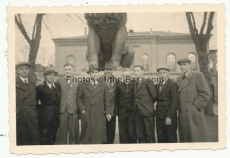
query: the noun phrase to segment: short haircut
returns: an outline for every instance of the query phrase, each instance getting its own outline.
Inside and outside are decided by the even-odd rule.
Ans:
[[[140,70],[143,70],[143,66],[141,65],[135,65],[134,68],[138,67],[142,69]]]
[[[73,68],[73,65],[71,63],[67,63],[63,65],[65,66],[63,67],[70,66]]]

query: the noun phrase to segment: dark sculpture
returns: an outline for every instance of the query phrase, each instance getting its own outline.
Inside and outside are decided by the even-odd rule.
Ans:
[[[114,65],[116,66],[117,70],[121,70],[120,66],[124,68],[126,67],[130,67],[132,63],[135,51],[129,46],[125,46],[126,39],[127,33],[126,23],[127,21],[127,14],[125,13],[87,13],[85,14],[85,18],[87,21],[88,27],[89,29],[87,45],[88,43],[87,55],[86,59],[87,58],[89,65],[93,64],[97,64],[99,68],[100,68],[104,67],[105,63],[105,61],[109,60],[113,61]]]

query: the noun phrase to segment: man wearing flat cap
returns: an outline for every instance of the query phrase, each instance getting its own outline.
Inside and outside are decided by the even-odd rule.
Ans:
[[[113,144],[115,136],[116,120],[116,106],[115,102],[116,90],[116,86],[117,84],[115,80],[113,80],[114,78],[113,74],[114,70],[116,67],[113,63],[113,62],[109,60],[105,62],[105,66],[104,69],[105,73],[104,74],[104,78],[109,79],[111,80],[106,80],[105,84],[107,85],[109,96],[111,112],[111,115],[112,117],[110,121],[107,120],[106,126],[107,134],[107,144]]]
[[[45,81],[43,85],[41,85],[37,86],[37,102],[38,116],[39,138],[40,136],[39,143],[41,145],[55,145],[56,141],[56,137],[59,124],[59,120],[60,100],[60,86],[59,84],[54,82],[55,78],[57,74],[58,73],[53,70],[47,70],[44,74]]]
[[[28,79],[28,75],[30,71],[31,64],[28,62],[21,62],[16,65],[16,75],[17,73],[16,80],[16,135],[17,145],[38,145],[39,141],[38,132],[37,115],[36,104],[36,84],[32,80]]]
[[[177,78],[177,83],[179,87],[178,91],[179,93],[179,97],[180,105],[179,109],[180,123],[180,137],[181,141],[186,142],[207,142],[208,140],[206,123],[204,113],[204,108],[208,103],[211,97],[210,90],[207,83],[203,73],[194,71],[190,69],[191,67],[191,62],[189,59],[185,58],[186,59],[181,59],[177,61],[177,64],[180,65],[181,71],[182,71],[182,75]]]
[[[169,74],[170,70],[166,67],[161,67],[157,69],[157,71],[161,80],[161,82],[156,85],[157,92],[158,94],[156,110],[156,123],[157,131],[158,143],[176,143],[177,141],[177,132],[176,134],[177,126],[177,111],[179,104],[178,92],[178,88],[177,83],[172,81],[169,77]]]
[[[103,144],[107,142],[106,129],[106,120],[110,121],[111,117],[111,113],[109,96],[108,89],[105,83],[101,82],[98,81],[98,74],[99,70],[97,66],[98,65],[90,65],[89,67],[89,71],[86,72],[90,75],[91,81],[89,82],[85,82],[79,83],[78,91],[77,96],[77,104],[81,113],[81,131],[80,140],[81,144]]]

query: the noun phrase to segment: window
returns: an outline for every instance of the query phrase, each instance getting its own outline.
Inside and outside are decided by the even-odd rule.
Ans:
[[[66,63],[71,63],[72,64],[74,69],[75,69],[75,59],[73,55],[69,55],[66,60]]]
[[[143,68],[144,70],[148,70],[148,60],[149,56],[147,54],[143,54],[142,57],[143,64]]]
[[[175,66],[176,60],[176,58],[174,54],[171,53],[167,55],[167,67],[170,69],[175,69],[176,65]]]
[[[191,61],[191,69],[196,69],[197,67],[197,62],[196,55],[193,53],[189,53],[188,55],[188,59],[192,60]]]
[[[209,56],[208,60],[209,64],[210,72],[213,72],[213,62],[211,58]]]

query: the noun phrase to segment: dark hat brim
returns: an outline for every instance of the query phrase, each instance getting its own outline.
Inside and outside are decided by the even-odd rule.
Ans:
[[[102,69],[115,69],[116,67],[117,66],[114,66],[110,67],[105,67]]]
[[[21,66],[28,66],[30,69],[31,65],[30,63],[20,63],[16,65],[16,69]]]
[[[100,68],[94,68],[92,69],[87,71],[86,73],[88,74],[93,71],[96,70],[100,71]]]
[[[59,72],[52,71],[50,72],[48,72],[44,73],[44,76],[49,75],[47,74],[55,73],[56,76],[58,73]]]
[[[191,60],[187,59],[181,59],[177,61],[177,64],[180,65],[182,63],[191,63]]]
[[[159,68],[157,70],[158,73],[160,70],[165,70],[169,72],[170,72],[170,69],[163,67]]]

